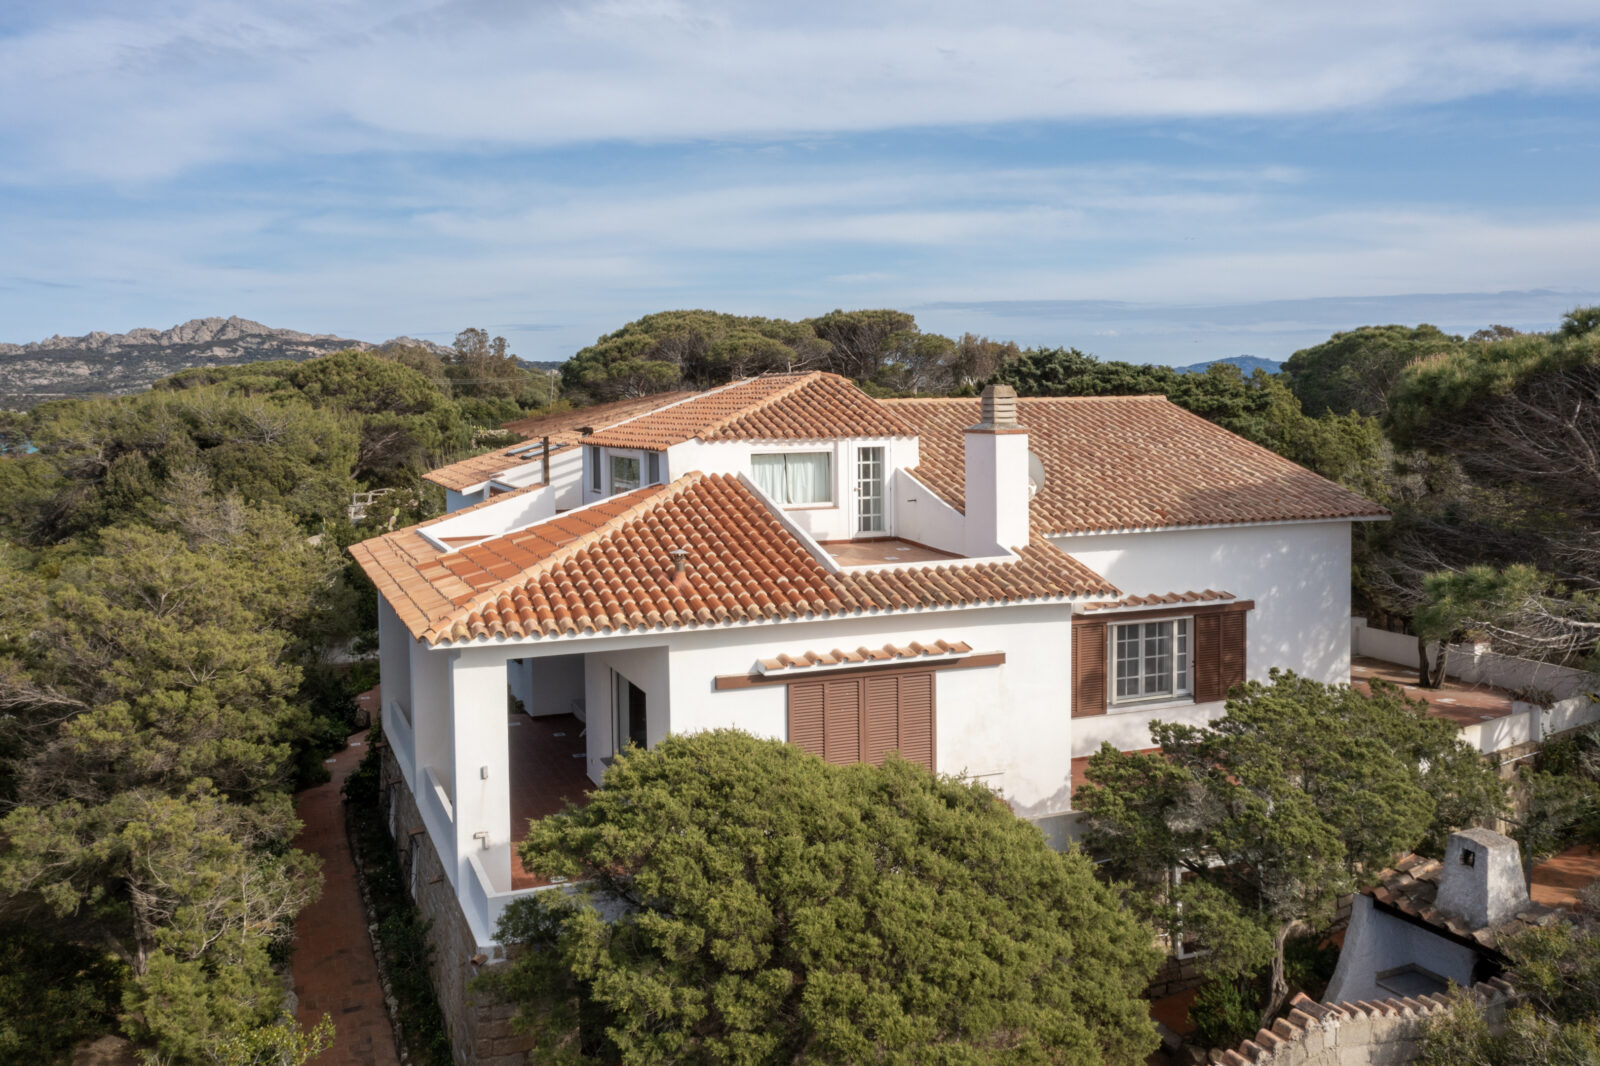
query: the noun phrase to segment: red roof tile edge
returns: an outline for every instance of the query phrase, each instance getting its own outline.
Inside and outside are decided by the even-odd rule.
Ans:
[[[836,648],[826,652],[805,651],[796,656],[783,653],[775,657],[760,660],[760,671],[765,674],[823,666],[870,664],[927,658],[960,656],[972,652],[971,646],[965,642],[950,642],[942,639],[927,645],[914,641],[904,646],[887,644],[879,648],[858,647],[853,651]]]
[[[1229,592],[1206,589],[1199,591],[1174,592],[1162,595],[1128,596],[1118,600],[1089,602],[1082,604],[1080,609],[1084,612],[1089,612],[1136,608],[1146,608],[1209,602],[1225,602],[1235,600],[1236,596]]]
[[[387,542],[406,533],[418,537],[418,526],[355,544],[350,550],[415,637],[434,644],[510,638],[549,638],[594,632],[651,631],[703,625],[901,612],[956,606],[1058,602],[1119,592],[1111,583],[1047,542],[1025,546],[1011,562],[953,563],[910,572],[864,570],[846,574],[828,573],[814,554],[741,479],[694,473],[667,485],[639,491],[621,510],[500,581],[482,585],[451,576],[472,568],[467,553],[491,552],[498,542],[619,504],[623,498],[611,498],[457,551],[436,553],[421,561]],[[710,563],[698,586],[673,591],[637,567],[614,570],[614,560],[577,559],[592,546],[616,555],[606,538],[703,485],[712,510],[741,507],[750,511],[740,533],[761,527],[767,538],[747,542],[768,574],[749,571],[742,547],[735,577],[722,560]],[[631,605],[640,594],[657,607],[646,610]],[[711,535],[720,535],[702,519],[690,525]],[[431,611],[417,596],[427,590]],[[541,601],[536,608],[524,593],[533,593]],[[385,565],[400,556],[398,572]],[[416,572],[422,567],[438,576],[433,579]],[[505,501],[502,495],[473,508]],[[580,566],[579,572],[564,573],[570,563]],[[447,581],[447,589],[434,588],[435,580]],[[662,594],[674,603],[664,608]]]

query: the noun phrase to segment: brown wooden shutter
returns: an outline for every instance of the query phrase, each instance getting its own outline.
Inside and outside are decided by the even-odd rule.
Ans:
[[[880,766],[888,752],[899,747],[900,685],[897,676],[864,678],[866,737],[863,760]]]
[[[889,752],[898,750],[903,757],[933,770],[935,759],[935,686],[933,670],[811,682],[796,682],[788,685],[788,717],[789,741],[836,764],[864,761],[880,766]]]
[[[794,683],[788,686],[788,741],[805,750],[821,756],[825,755],[824,738],[824,686],[822,682]]]
[[[1225,697],[1226,689],[1222,679],[1220,645],[1220,616],[1214,612],[1195,616],[1193,621],[1194,631],[1193,678],[1192,689],[1196,702],[1201,703],[1218,701]]]
[[[831,763],[853,763],[861,760],[861,740],[863,732],[861,686],[857,679],[825,681],[824,734],[825,757]]]
[[[899,680],[899,726],[898,747],[902,756],[931,770],[935,769],[935,723],[936,717],[934,672],[903,674]]]
[[[1072,633],[1072,717],[1082,717],[1107,713],[1107,627],[1103,620],[1074,622]]]
[[[1243,684],[1246,674],[1246,617],[1244,611],[1227,611],[1220,615],[1220,646],[1219,665],[1224,694],[1234,686]]]

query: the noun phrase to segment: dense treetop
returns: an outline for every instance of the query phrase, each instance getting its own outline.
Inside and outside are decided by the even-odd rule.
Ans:
[[[634,749],[620,755],[587,805],[534,823],[521,852],[530,869],[584,878],[586,895],[543,893],[512,905],[501,934],[528,947],[494,985],[519,1005],[550,1061],[616,1063],[998,1063],[1141,1063],[1156,1043],[1141,992],[1157,961],[1149,932],[1098,882],[1082,854],[1054,852],[1037,829],[1016,817],[986,787],[939,777],[898,758],[883,766],[835,766],[781,743],[726,731],[667,738],[647,752]]]

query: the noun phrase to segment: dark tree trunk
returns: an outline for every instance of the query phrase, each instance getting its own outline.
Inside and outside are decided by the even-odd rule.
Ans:
[[[1444,679],[1448,652],[1448,642],[1443,640],[1438,642],[1438,649],[1435,655],[1430,657],[1427,650],[1427,640],[1418,636],[1417,641],[1419,661],[1419,677],[1418,684],[1423,687],[1434,689],[1440,688]]]
[[[1285,952],[1287,939],[1296,931],[1304,926],[1297,918],[1281,925],[1274,938],[1274,952],[1271,969],[1271,983],[1268,1001],[1261,1015],[1260,1028],[1267,1028],[1288,999]]]

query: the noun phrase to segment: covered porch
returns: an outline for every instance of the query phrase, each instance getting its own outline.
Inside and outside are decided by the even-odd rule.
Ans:
[[[548,886],[551,880],[526,871],[518,852],[527,834],[530,821],[561,811],[569,803],[581,806],[587,802],[589,790],[595,786],[587,774],[587,740],[585,723],[572,713],[535,717],[513,710],[507,721],[511,792],[511,889],[517,891]]]

